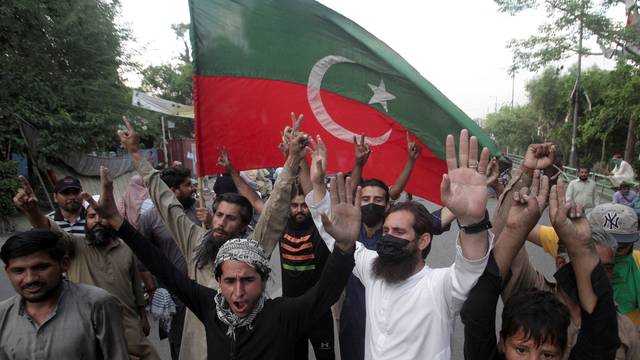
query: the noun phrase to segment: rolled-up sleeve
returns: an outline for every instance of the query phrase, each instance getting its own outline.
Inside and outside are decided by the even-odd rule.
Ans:
[[[278,178],[274,188],[270,197],[267,201],[256,226],[253,236],[261,245],[267,256],[270,257],[275,247],[278,243],[285,229],[289,213],[289,207],[291,199],[291,194],[292,186],[297,176],[297,171],[294,171],[288,167],[285,167]]]

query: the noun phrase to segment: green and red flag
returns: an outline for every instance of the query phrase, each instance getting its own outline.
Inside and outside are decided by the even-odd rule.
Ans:
[[[405,190],[432,201],[440,202],[439,187],[442,174],[446,171],[444,142],[447,134],[456,134],[465,127],[495,154],[497,150],[493,142],[470,118],[423,77],[395,51],[352,21],[317,2],[309,0],[190,0],[191,35],[194,58],[194,82],[196,149],[198,157],[198,174],[205,175],[219,173],[222,169],[216,166],[217,148],[226,146],[237,169],[246,169],[282,166],[283,158],[277,147],[281,139],[280,130],[291,123],[290,113],[303,114],[302,130],[313,136],[320,134],[329,149],[328,171],[350,171],[354,162],[353,135],[364,134],[373,151],[364,170],[364,178],[376,177],[391,185],[403,168],[407,157],[406,130],[414,135],[423,149]]]

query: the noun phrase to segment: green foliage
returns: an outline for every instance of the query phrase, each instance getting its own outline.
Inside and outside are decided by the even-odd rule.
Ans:
[[[129,38],[128,32],[116,25],[114,21],[119,9],[119,1],[85,0],[6,0],[0,6],[0,42],[4,45],[0,59],[0,143],[6,147],[10,142],[24,152],[17,125],[19,117],[29,121],[39,130],[39,153],[59,158],[65,154],[112,148],[114,144],[114,133],[119,123],[119,114],[130,109],[130,92],[121,81],[119,70],[130,64],[122,48],[122,43]]]
[[[518,106],[513,108],[504,106],[495,113],[488,114],[485,124],[485,128],[494,139],[497,140],[498,145],[505,151],[508,149],[510,153],[524,153],[527,146],[531,143],[538,142],[539,138],[537,135],[537,119],[531,107],[527,106]]]
[[[0,161],[0,219],[6,219],[10,216],[16,214],[16,209],[12,201],[14,195],[19,186],[19,182],[17,176],[17,163],[14,161]]]
[[[604,160],[614,153],[624,153],[629,118],[640,115],[640,70],[632,65],[620,64],[612,72],[594,67],[582,72],[582,90],[580,94],[579,123],[576,143],[579,161],[593,163]],[[565,73],[553,68],[547,68],[537,77],[529,81],[526,85],[529,100],[528,104],[514,109],[512,114],[508,108],[502,108],[498,113],[488,114],[486,128],[494,135],[500,147],[512,149],[523,149],[526,144],[534,139],[555,143],[564,159],[568,159],[571,141],[572,94],[575,81],[576,68],[572,67]],[[588,109],[587,96],[592,108]]]
[[[544,5],[547,22],[539,27],[538,32],[525,39],[512,39],[508,45],[513,53],[515,66],[535,71],[555,62],[567,59],[578,52],[578,46],[581,21],[584,29],[583,36],[585,40],[595,36],[603,44],[621,45],[629,42],[637,45],[640,38],[637,32],[626,28],[624,22],[627,18],[621,13],[619,22],[608,17],[606,13],[612,6],[616,5],[616,1],[574,0],[494,0],[498,5],[500,11],[514,15],[525,10]],[[581,54],[587,55],[593,52],[584,46]]]
[[[171,26],[177,38],[183,40],[185,48],[184,52],[178,56],[181,62],[176,65],[168,64],[163,64],[155,66],[148,66],[141,71],[142,78],[141,85],[142,91],[149,93],[164,99],[188,105],[193,104],[193,83],[192,79],[193,71],[189,55],[190,52],[187,39],[187,32],[189,29],[189,24],[180,23]],[[194,131],[193,121],[185,118],[166,116],[166,119],[175,123],[176,128],[171,130],[171,134],[175,137],[182,136],[191,138]],[[151,138],[156,132],[159,136],[154,139],[161,140],[160,121],[146,122],[155,131],[148,134]],[[158,118],[157,114],[148,116]],[[159,140],[154,142],[159,145]]]

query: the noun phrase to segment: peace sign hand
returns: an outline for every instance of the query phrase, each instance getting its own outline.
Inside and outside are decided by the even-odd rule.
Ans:
[[[371,152],[370,146],[365,143],[365,135],[362,133],[359,144],[355,135],[353,137],[353,142],[355,146],[355,161],[358,166],[364,167],[368,159]]]
[[[98,202],[87,192],[82,192],[81,196],[98,214],[101,218],[106,219],[109,224],[115,229],[118,230],[124,221],[117,208],[113,193],[113,182],[108,168],[101,166],[100,168],[101,190],[100,198]]]

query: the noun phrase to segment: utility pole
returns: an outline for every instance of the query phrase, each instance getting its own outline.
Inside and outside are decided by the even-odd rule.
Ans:
[[[163,146],[165,162],[164,167],[167,168],[169,164],[169,155],[167,149],[167,142],[166,137],[165,124],[164,115],[161,115],[162,134],[163,140]]]
[[[574,101],[574,106],[572,132],[571,145],[570,162],[570,166],[576,168],[577,166],[576,144],[577,128],[579,105],[580,93],[581,65],[582,52],[583,30],[583,14],[584,6],[582,1],[581,6],[581,12],[579,20],[579,35],[578,52],[577,73],[575,86]]]
[[[512,111],[514,107],[514,98],[515,80],[515,68],[514,71],[512,73],[512,86],[511,107]]]

